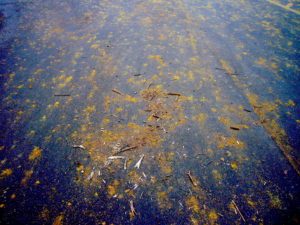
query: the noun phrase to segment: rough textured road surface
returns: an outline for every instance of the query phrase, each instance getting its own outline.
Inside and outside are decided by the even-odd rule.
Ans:
[[[300,82],[299,65],[300,3],[296,0],[172,0],[168,1],[160,0],[36,0],[32,1],[0,0],[0,125],[0,202],[1,224],[253,224],[299,224],[300,206]]]

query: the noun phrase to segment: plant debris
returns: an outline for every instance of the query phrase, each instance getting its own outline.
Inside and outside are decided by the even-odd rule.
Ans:
[[[247,222],[246,221],[243,215],[239,209],[237,205],[233,199],[232,202],[232,203],[236,211],[236,213],[238,213],[243,221],[243,222]]]
[[[73,145],[72,147],[76,149],[80,149],[85,150],[86,148],[82,145]]]
[[[134,207],[133,202],[132,200],[129,201],[130,205],[130,209],[131,217],[134,217],[136,215],[136,211]]]
[[[124,165],[124,170],[128,169],[127,168],[127,164],[128,160],[129,159],[125,158]]]
[[[144,157],[144,153],[139,160],[135,165],[134,168],[135,168],[139,169],[141,164]]]
[[[132,150],[137,148],[139,146],[130,146],[122,148],[120,150],[115,153],[116,154],[122,153],[128,151]]]
[[[54,94],[54,96],[61,97],[67,97],[72,95],[69,94]]]
[[[107,158],[110,160],[123,159],[127,158],[124,156],[111,156]]]
[[[124,94],[119,91],[115,89],[112,89],[112,93],[113,92],[117,94],[122,95]]]
[[[181,96],[181,94],[172,92],[168,92],[167,95],[174,96]]]
[[[253,112],[251,110],[244,108],[243,110],[246,112]]]
[[[192,184],[192,185],[196,187],[197,185],[197,184],[191,174],[191,171],[188,171],[187,174],[189,179]]]

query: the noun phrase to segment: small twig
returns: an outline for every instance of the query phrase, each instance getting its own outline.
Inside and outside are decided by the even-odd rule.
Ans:
[[[225,69],[221,68],[215,67],[216,70],[220,70],[225,71]]]
[[[178,93],[168,92],[167,95],[176,96],[180,96],[182,95]]]
[[[130,147],[126,147],[121,149],[117,152],[113,155],[117,154],[127,151],[129,151],[137,148],[139,146],[132,146]]]
[[[112,92],[117,93],[115,94],[123,95],[121,92],[115,89],[112,89]]]
[[[111,156],[107,158],[110,160],[121,159],[125,159],[125,156]]]
[[[210,165],[213,161],[209,161],[205,166],[206,166]]]
[[[92,170],[92,171],[88,177],[87,180],[91,180],[93,178],[94,174],[94,170]]]
[[[54,94],[54,96],[63,97],[67,97],[72,95],[69,94]]]
[[[235,73],[226,73],[224,74],[231,75],[241,75],[243,74]]]
[[[147,89],[148,89],[154,84],[152,82],[148,85]]]
[[[237,205],[234,201],[233,199],[232,202],[232,203],[237,211],[244,222],[246,222],[245,218],[244,217],[239,209]]]
[[[189,178],[190,182],[191,180],[192,185],[196,187],[197,185],[197,183],[196,183],[191,175],[191,172],[189,171],[188,170],[187,174]]]
[[[141,164],[144,157],[144,153],[139,160],[135,165],[134,168],[135,168],[139,169]]]
[[[251,110],[244,108],[243,110],[246,112],[253,112]]]
[[[127,168],[127,164],[128,160],[129,159],[125,158],[124,165],[124,170],[128,169]]]
[[[132,200],[128,201],[130,202],[130,208],[132,216],[135,216],[136,215],[136,211],[134,207],[133,202]]]
[[[230,126],[230,129],[235,130],[240,130],[240,128],[232,126]]]
[[[161,119],[162,118],[156,115],[153,115],[151,116],[157,119]]]
[[[77,148],[85,150],[86,148],[82,145],[73,145],[72,147],[76,149],[76,148],[79,149]]]

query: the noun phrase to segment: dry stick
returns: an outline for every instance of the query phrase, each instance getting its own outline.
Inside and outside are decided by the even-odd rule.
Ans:
[[[181,96],[181,94],[177,93],[170,92],[168,93],[167,94],[167,95],[176,96]]]
[[[151,116],[157,119],[161,119],[162,118],[156,115],[153,115]]]
[[[154,84],[152,82],[148,85],[147,89],[148,89]]]
[[[244,108],[243,110],[246,112],[253,112],[251,110]]]
[[[128,169],[127,168],[127,164],[128,160],[129,159],[125,158],[124,165],[124,170]]]
[[[246,221],[244,217],[238,207],[234,201],[233,199],[232,202],[234,206],[238,212],[243,221],[246,222]]]
[[[187,174],[190,180],[194,187],[195,186],[196,188],[197,185],[191,175],[191,173],[192,172],[188,171]]]
[[[206,166],[210,165],[213,161],[209,161],[205,166]]]
[[[225,69],[216,67],[216,68],[214,69],[219,70],[225,71]]]
[[[81,149],[85,150],[86,148],[82,145],[73,145],[72,147],[76,149]]]
[[[54,94],[54,96],[64,97],[71,96],[70,94]]]
[[[132,200],[129,201],[130,205],[130,209],[133,216],[135,216],[136,215],[136,211],[134,207],[133,202]]]
[[[237,73],[226,73],[228,72],[224,73],[231,76],[234,75],[241,75],[243,74]]]
[[[123,156],[111,156],[107,158],[110,160],[123,159],[125,159],[125,157]]]
[[[115,89],[112,89],[112,92],[117,93],[115,94],[123,95],[121,92]]]
[[[134,168],[135,168],[139,169],[143,159],[144,159],[144,153],[139,160],[135,165]]]
[[[129,147],[126,147],[120,150],[113,155],[117,154],[127,151],[132,150],[137,148],[139,146],[133,146]]]

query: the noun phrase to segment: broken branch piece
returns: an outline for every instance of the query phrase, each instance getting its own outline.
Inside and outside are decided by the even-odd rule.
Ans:
[[[129,201],[130,205],[130,208],[132,216],[135,216],[136,215],[136,211],[134,207],[133,202],[132,200]]]
[[[125,157],[123,156],[111,156],[107,158],[110,160],[121,159],[125,159]]]
[[[112,89],[112,92],[117,93],[115,94],[123,95],[121,92],[115,89]]]
[[[71,147],[76,148],[77,148],[85,150],[86,148],[82,145],[74,145]]]
[[[232,203],[234,207],[239,214],[241,218],[245,223],[246,221],[244,217],[239,209],[237,205],[234,201],[233,199],[232,202]]]
[[[123,152],[132,150],[137,148],[139,146],[128,146],[130,147],[126,147],[121,149],[117,152],[114,154],[118,154]]]
[[[234,126],[230,126],[230,129],[235,130],[240,130],[240,128]]]
[[[190,171],[188,171],[187,174],[189,178],[190,182],[191,180],[192,185],[196,187],[197,185],[197,184],[194,180],[192,176]]]
[[[182,95],[178,93],[168,92],[167,95],[176,96],[180,96]]]
[[[142,161],[144,157],[144,153],[139,160],[135,165],[134,168],[135,168],[139,169]]]

